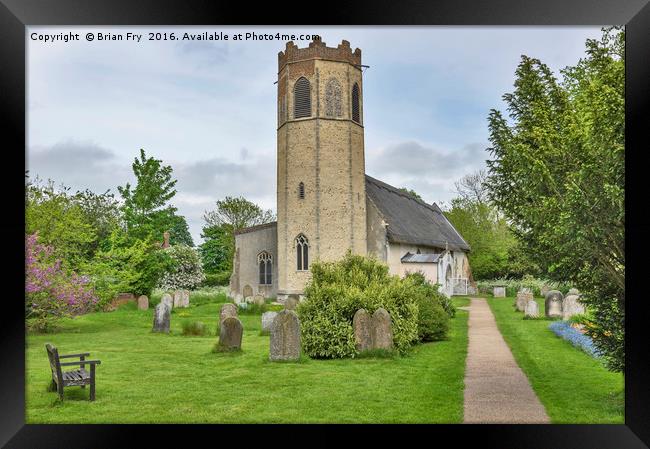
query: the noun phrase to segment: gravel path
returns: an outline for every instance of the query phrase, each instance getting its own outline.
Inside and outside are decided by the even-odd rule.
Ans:
[[[486,301],[480,298],[471,298],[469,321],[469,343],[465,377],[464,408],[464,423],[550,423],[549,417],[530,385],[527,378],[516,362],[510,350],[499,331],[494,317]]]

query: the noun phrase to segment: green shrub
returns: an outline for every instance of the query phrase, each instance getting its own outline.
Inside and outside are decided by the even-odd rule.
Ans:
[[[182,324],[182,335],[204,336],[209,334],[208,328],[202,322],[198,321],[184,321]]]
[[[168,268],[163,274],[158,282],[158,286],[166,290],[184,289],[193,290],[203,283],[205,276],[203,271],[202,262],[197,250],[192,247],[182,244],[170,246],[164,250],[169,257],[171,261]]]
[[[448,314],[436,300],[426,295],[419,295],[417,303],[418,305],[418,339],[422,342],[427,342],[445,339],[449,330],[449,322],[450,318]]]
[[[352,322],[353,317],[357,310],[364,308],[371,314],[381,307],[387,310],[392,319],[393,341],[396,349],[403,353],[418,339],[417,326],[418,307],[416,303],[417,287],[413,281],[405,281],[396,276],[389,276],[387,266],[369,258],[349,254],[339,262],[317,263],[311,265],[312,278],[305,290],[305,300],[299,304],[296,310],[300,318],[302,327],[302,345],[305,353],[314,358],[336,358],[351,357],[356,354]]]
[[[456,310],[450,297],[447,296],[439,291],[440,284],[431,284],[426,278],[422,272],[407,273],[406,278],[411,279],[416,285],[422,289],[427,297],[431,298],[443,308],[450,318],[455,317]]]
[[[206,273],[205,278],[202,284],[204,286],[214,287],[217,286],[228,286],[230,281],[231,271],[222,271],[224,272]]]

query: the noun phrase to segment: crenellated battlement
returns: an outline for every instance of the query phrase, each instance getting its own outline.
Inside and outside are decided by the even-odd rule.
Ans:
[[[361,51],[358,47],[353,52],[348,41],[344,40],[335,48],[327,47],[325,43],[321,41],[320,37],[315,37],[313,41],[309,43],[309,46],[305,48],[300,48],[291,41],[287,42],[285,50],[278,53],[278,71],[280,72],[287,63],[298,61],[314,59],[322,59],[346,62],[357,66],[361,66]]]

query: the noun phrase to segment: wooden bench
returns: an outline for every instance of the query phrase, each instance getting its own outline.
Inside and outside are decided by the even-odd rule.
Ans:
[[[87,353],[59,355],[56,347],[48,343],[46,347],[52,374],[52,389],[56,388],[60,399],[63,400],[64,395],[63,388],[69,386],[80,386],[84,389],[86,385],[90,385],[90,401],[95,401],[95,371],[96,365],[102,363],[98,360],[86,360],[85,357],[91,355]],[[79,366],[79,368],[71,371],[62,371],[62,368],[67,366]],[[79,361],[64,362],[59,360],[68,358],[79,358]],[[86,371],[85,366],[90,364],[90,372]]]

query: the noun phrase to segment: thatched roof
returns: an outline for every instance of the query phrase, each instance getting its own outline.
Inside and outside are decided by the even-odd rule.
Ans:
[[[366,175],[366,195],[377,207],[384,220],[388,223],[387,232],[388,239],[393,242],[427,246],[453,250],[469,251],[470,247],[447,219],[436,204],[428,204],[396,188],[376,179]]]

